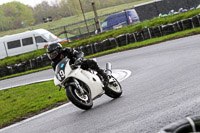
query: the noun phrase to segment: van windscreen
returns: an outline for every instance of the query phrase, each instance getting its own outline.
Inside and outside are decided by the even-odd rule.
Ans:
[[[107,27],[107,21],[106,21],[102,23],[102,28]]]
[[[124,12],[121,12],[123,13],[116,14],[105,19],[107,20],[104,21],[107,21],[107,27],[111,27],[119,24],[127,21],[127,20],[126,16]]]
[[[35,37],[36,43],[40,43],[47,42],[44,38],[40,36],[37,36]]]
[[[41,35],[45,37],[46,40],[47,38],[47,41],[52,42],[57,40],[58,39],[55,35],[46,33]]]

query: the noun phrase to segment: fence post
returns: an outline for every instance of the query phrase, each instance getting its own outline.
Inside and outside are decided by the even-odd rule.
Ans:
[[[101,33],[102,31],[101,25],[99,20],[98,15],[96,9],[95,2],[92,2],[92,6],[94,11],[95,19],[95,23],[97,31]]]
[[[66,33],[68,33],[66,29],[66,27],[64,27],[65,34],[66,38],[68,38],[68,34]]]
[[[82,35],[81,32],[80,27],[77,29],[79,29],[79,33],[81,34],[78,35]]]
[[[81,9],[84,19],[87,29],[87,30],[89,34],[89,31],[87,23],[83,9],[82,5],[81,0],[79,0],[80,5]]]

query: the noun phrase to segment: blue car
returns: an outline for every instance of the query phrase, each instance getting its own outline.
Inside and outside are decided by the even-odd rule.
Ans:
[[[130,9],[132,10],[128,10],[112,15],[107,17],[103,22],[101,26],[102,26],[102,30],[105,31],[111,30],[114,29],[118,29],[124,26],[133,24],[138,23],[140,22],[137,12],[136,13],[135,9]]]

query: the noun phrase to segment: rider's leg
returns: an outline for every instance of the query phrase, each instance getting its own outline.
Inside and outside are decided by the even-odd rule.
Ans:
[[[84,60],[82,66],[83,64],[83,68],[89,68],[93,70],[98,71],[96,72],[104,78],[104,85],[106,85],[108,81],[108,76],[104,69],[102,69],[98,66],[97,62],[91,59],[86,59]]]

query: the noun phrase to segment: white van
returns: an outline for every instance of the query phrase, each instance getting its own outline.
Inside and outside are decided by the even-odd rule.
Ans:
[[[58,41],[61,39],[59,39],[54,35],[50,32],[44,29],[38,29],[36,30],[23,32],[23,33],[16,34],[12,35],[8,35],[3,37],[0,37],[0,59],[4,58],[8,56],[12,56],[21,54],[39,49],[41,49],[45,47],[50,42]]]

